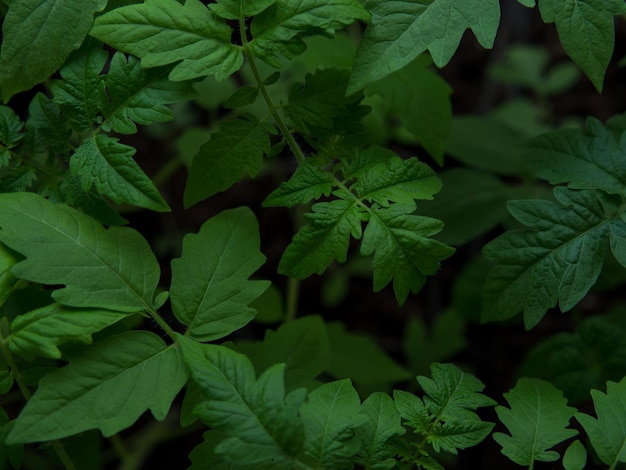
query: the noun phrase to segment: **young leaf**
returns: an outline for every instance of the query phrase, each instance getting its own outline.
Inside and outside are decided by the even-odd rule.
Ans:
[[[254,18],[251,27],[252,40],[250,46],[254,54],[273,67],[280,68],[280,56],[292,58],[301,53],[307,48],[301,37],[309,35],[322,34],[332,37],[337,30],[357,20],[367,21],[369,17],[368,13],[358,0],[303,0],[296,2],[289,0],[276,0],[271,6],[263,11]]]
[[[172,67],[157,68],[148,70],[142,69],[137,58],[117,52],[113,57],[106,78],[107,94],[110,101],[105,105],[103,113],[106,118],[102,125],[102,129],[106,131],[113,131],[124,134],[132,134],[138,132],[135,123],[146,125],[156,122],[166,122],[173,118],[173,112],[164,105],[192,98],[195,94],[191,86],[191,82],[172,82],[166,78]]]
[[[237,89],[231,96],[226,99],[222,105],[226,108],[233,109],[240,107],[246,106],[255,102],[258,96],[259,92],[259,88],[255,86],[244,86]]]
[[[345,379],[324,384],[310,393],[307,402],[301,406],[300,411],[305,431],[304,462],[312,468],[322,468],[349,469],[353,468],[352,458],[359,449],[359,439],[355,437],[355,430],[368,419],[359,413],[361,406],[359,397],[349,379]]]
[[[245,119],[241,118],[223,122],[219,131],[213,134],[210,140],[203,145],[198,153],[194,158],[191,166],[184,196],[184,203],[187,208],[217,193],[226,190],[242,179],[243,175],[247,172],[250,177],[255,177],[261,165],[263,156],[271,150],[271,144],[268,133],[274,133],[273,127],[257,119],[249,114]]]
[[[396,467],[396,462],[392,445],[393,439],[404,434],[406,429],[401,425],[401,417],[392,400],[386,393],[375,392],[364,401],[361,407],[361,413],[367,417],[367,421],[355,431],[361,442],[361,446],[355,458],[355,463],[362,466],[367,470],[387,470]]]
[[[576,417],[588,435],[594,449],[602,461],[611,468],[616,468],[618,463],[626,463],[626,378],[623,378],[619,383],[607,381],[607,390],[606,395],[598,390],[591,390],[591,394],[598,419],[583,413],[577,413]]]
[[[217,17],[204,5],[198,0],[186,0],[183,6],[177,0],[146,0],[144,3],[117,8],[97,18],[90,32],[91,35],[117,49],[140,57],[142,67],[147,68],[177,63],[170,73],[169,78],[174,81],[182,81],[214,74],[218,80],[222,80],[238,70],[243,62],[242,54],[239,48],[230,42],[232,31],[230,27]]]
[[[0,194],[0,241],[28,258],[13,266],[13,273],[21,278],[46,284],[66,284],[65,288],[55,290],[52,295],[57,302],[69,306],[102,308],[127,312],[143,311],[153,305],[153,300],[160,273],[157,261],[144,238],[137,232],[128,228],[112,227],[106,230],[92,219],[76,210],[61,204],[54,204],[33,193]]]
[[[108,197],[117,204],[125,202],[138,206],[162,212],[171,210],[150,179],[141,169],[132,158],[135,152],[134,148],[120,143],[117,139],[104,134],[96,134],[83,142],[71,157],[70,162],[70,171],[81,178],[83,190],[88,191],[93,185],[100,194]]]
[[[269,281],[251,281],[247,279],[265,262],[265,256],[260,252],[258,226],[254,215],[248,208],[239,208],[220,213],[203,224],[198,234],[189,234],[184,239],[182,257],[172,261],[172,275],[171,296],[172,308],[179,321],[188,326],[187,335],[199,341],[209,341],[221,338],[242,327],[254,318],[257,311],[247,305],[265,291],[269,285]]]
[[[313,164],[304,161],[296,170],[289,180],[283,183],[268,196],[262,204],[266,207],[275,207],[280,206],[293,207],[299,204],[305,204],[314,199],[319,199],[322,195],[329,196],[335,183],[335,178],[331,173],[322,170]]]
[[[561,311],[568,311],[580,301],[595,282],[602,268],[611,226],[620,227],[625,222],[610,219],[605,215],[599,193],[592,191],[576,191],[557,186],[553,191],[558,203],[540,200],[516,201],[509,203],[509,210],[514,217],[530,229],[508,232],[486,245],[483,251],[485,256],[501,263],[490,272],[485,285],[483,319],[489,321],[510,318],[523,310],[525,326],[528,330],[537,324],[548,309],[555,306],[558,300]]]
[[[528,150],[524,161],[534,170],[538,176],[547,180],[552,184],[567,183],[571,189],[598,189],[613,194],[626,194],[626,168],[619,163],[626,157],[626,133],[621,134],[621,139],[594,118],[588,118],[586,122],[586,133],[576,129],[561,129],[539,136],[525,143],[524,148]]]
[[[400,305],[405,302],[410,292],[417,293],[425,282],[427,275],[433,274],[439,269],[440,261],[454,254],[454,249],[429,237],[439,232],[443,225],[439,220],[410,214],[415,208],[414,204],[395,204],[388,208],[372,207],[369,221],[364,232],[361,247],[361,254],[365,256],[375,254],[372,264],[374,271],[374,290],[379,291],[392,281],[395,295]],[[389,193],[390,198],[401,193]]]
[[[587,456],[587,452],[584,445],[578,440],[576,440],[568,447],[563,456],[563,466],[565,470],[583,470],[586,464]]]
[[[394,390],[394,400],[398,410],[409,426],[413,427],[416,433],[421,434],[436,452],[444,451],[456,454],[458,450],[476,445],[487,436],[493,427],[493,423],[483,422],[475,412],[480,407],[491,406],[495,404],[493,400],[480,393],[485,387],[480,381],[470,374],[464,372],[452,364],[442,364],[436,363],[431,366],[432,379],[422,376],[416,377],[425,394],[423,400],[412,394],[401,390]]]
[[[26,357],[37,355],[55,359],[61,359],[61,353],[57,346],[70,342],[80,342],[86,344],[92,343],[91,334],[96,332],[126,317],[127,313],[97,309],[80,309],[67,307],[57,304],[52,304],[15,317],[11,324],[11,334],[6,338],[13,353]]]
[[[107,0],[85,0],[78,2],[74,0],[23,0],[18,2],[13,2],[3,22],[3,37],[0,55],[0,85],[5,102],[16,93],[29,89],[36,84],[44,81],[58,69],[72,51],[80,46],[92,25],[93,15],[106,7]],[[54,54],[49,50],[53,44]]]
[[[8,164],[10,157],[10,152],[7,150],[14,148],[22,140],[23,136],[22,130],[24,125],[11,108],[4,106],[0,106],[0,167]]]
[[[196,414],[212,427],[223,433],[225,439],[215,447],[215,453],[221,456],[223,460],[243,466],[252,465],[260,469],[289,469],[295,467],[296,457],[302,448],[304,440],[304,429],[297,412],[304,399],[303,389],[297,390],[286,396],[283,381],[283,365],[274,365],[256,380],[252,363],[244,356],[222,346],[201,344],[179,335],[179,339],[185,361],[190,370],[192,378],[199,387],[207,400],[196,408]]]
[[[555,23],[563,47],[567,53],[582,69],[592,82],[598,91],[602,92],[604,75],[613,52],[614,40],[614,15],[626,13],[626,6],[622,0],[605,0],[601,2],[579,2],[575,0],[540,0],[539,5],[542,18],[547,23]]]
[[[577,409],[567,406],[567,401],[559,390],[549,383],[539,379],[522,378],[517,383],[515,387],[504,395],[510,407],[497,406],[496,411],[499,419],[508,429],[511,435],[500,433],[494,433],[493,437],[502,447],[502,453],[514,462],[522,466],[532,466],[534,461],[552,462],[559,459],[559,454],[555,451],[549,449],[565,440],[578,434],[577,430],[566,428]]]
[[[419,55],[428,50],[437,66],[442,67],[446,65],[456,50],[466,29],[471,28],[479,42],[484,48],[490,48],[493,44],[500,19],[500,9],[497,0],[449,0],[415,1],[403,0],[391,2],[384,0],[370,0],[367,5],[372,17],[357,50],[348,93],[353,92],[400,69],[412,61]]]
[[[99,428],[108,437],[132,425],[143,412],[150,409],[156,419],[163,420],[167,414],[173,400],[188,379],[187,372],[179,352],[172,346],[168,347],[156,334],[143,331],[132,331],[113,336],[82,350],[80,355],[71,358],[68,365],[49,374],[40,381],[39,387],[20,414],[7,440],[9,444],[45,441],[63,438],[90,429]]]
[[[233,20],[238,20],[242,17],[250,17],[255,16],[267,8],[277,0],[217,0],[217,3],[210,5],[211,10],[219,16],[226,19]]]

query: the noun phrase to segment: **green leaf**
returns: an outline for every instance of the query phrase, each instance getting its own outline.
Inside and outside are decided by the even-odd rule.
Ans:
[[[355,462],[368,470],[385,470],[394,468],[397,462],[394,457],[394,449],[390,444],[396,437],[405,434],[405,429],[401,424],[401,417],[389,395],[381,392],[375,392],[364,401],[361,407],[361,413],[367,417],[367,421],[355,431],[361,442],[361,446],[358,453],[355,457]]]
[[[602,461],[611,468],[616,468],[617,463],[626,463],[626,378],[623,378],[619,383],[607,381],[607,390],[606,394],[598,390],[591,390],[591,394],[598,419],[583,413],[577,413],[576,417],[588,435],[594,449]]]
[[[71,173],[80,177],[82,184],[83,190],[88,191],[93,185],[100,194],[108,197],[117,204],[125,202],[138,206],[162,212],[171,210],[150,179],[141,169],[132,158],[135,152],[134,148],[120,143],[118,139],[104,134],[96,134],[83,142],[71,157],[70,162]]]
[[[172,261],[172,275],[171,296],[172,308],[178,320],[188,326],[187,335],[199,341],[210,341],[221,338],[242,327],[254,318],[257,311],[247,305],[266,291],[270,281],[251,281],[247,279],[265,262],[265,257],[260,251],[260,242],[257,222],[253,213],[245,207],[222,212],[208,220],[203,224],[198,234],[189,234],[184,237],[182,256]]]
[[[11,269],[17,277],[46,284],[63,284],[68,287],[55,290],[52,295],[57,302],[73,307],[96,307],[127,312],[141,311],[153,305],[153,301],[160,274],[158,263],[144,238],[137,232],[128,228],[112,227],[107,230],[92,219],[78,211],[61,204],[54,204],[33,193],[0,194],[0,241],[27,257]]]
[[[614,43],[614,15],[618,15],[626,12],[626,6],[622,0],[587,1],[583,2],[575,0],[541,0],[539,6],[542,18],[547,23],[555,23],[560,40],[566,52],[582,69],[592,82],[598,91],[602,92],[604,76],[613,51]]]
[[[586,122],[586,132],[576,129],[560,129],[535,138],[525,143],[524,147],[527,151],[525,161],[538,175],[553,184],[566,183],[573,189],[598,189],[613,194],[626,194],[626,168],[620,163],[626,156],[626,133],[622,133],[621,139],[607,129],[596,119],[588,118]]]
[[[256,16],[275,2],[277,0],[217,0],[217,4],[211,4],[210,7],[213,12],[223,18],[231,20],[238,20],[243,17],[249,17]]]
[[[535,0],[518,0],[519,3],[526,7],[531,8],[535,7]]]
[[[156,420],[162,420],[166,417],[172,402],[187,380],[187,372],[179,353],[173,345],[169,347],[155,334],[143,331],[132,331],[113,336],[82,350],[80,355],[71,358],[68,365],[49,374],[40,381],[39,387],[20,414],[7,440],[9,444],[55,440],[97,427],[107,437],[131,426],[145,410],[150,409]]]
[[[222,346],[201,344],[179,335],[179,339],[185,361],[190,370],[192,378],[199,387],[207,400],[196,408],[196,414],[212,427],[223,433],[225,439],[215,447],[215,452],[228,462],[243,466],[252,465],[260,469],[289,469],[294,467],[296,456],[302,448],[304,440],[304,429],[297,412],[304,399],[303,389],[299,389],[286,396],[283,381],[283,365],[274,365],[256,380],[252,363],[244,356]]]
[[[22,130],[24,125],[19,118],[11,108],[4,106],[0,106],[0,144],[6,149],[10,149],[16,147],[23,137]]]
[[[425,51],[429,51],[436,65],[441,68],[446,65],[456,50],[466,29],[471,28],[479,42],[485,48],[492,47],[500,19],[500,10],[498,0],[400,0],[391,2],[386,0],[370,0],[367,5],[372,17],[358,47],[348,92],[351,93],[404,67]]]
[[[186,0],[183,6],[177,0],[146,0],[144,3],[122,7],[109,12],[97,18],[90,32],[91,35],[117,49],[140,57],[142,67],[148,68],[177,63],[168,77],[175,82],[213,75],[219,80],[224,79],[239,69],[243,61],[241,50],[230,42],[232,31],[230,27],[217,17],[204,5],[198,0]]]
[[[275,331],[268,329],[262,342],[257,344],[256,352],[252,359],[257,371],[262,372],[274,364],[285,363],[284,375],[286,390],[310,386],[313,380],[328,368],[329,364],[330,346],[325,324],[319,316],[305,316],[283,324]]]
[[[578,434],[577,430],[566,428],[577,409],[567,406],[567,401],[559,390],[549,383],[539,379],[522,378],[517,383],[515,387],[504,395],[510,407],[497,406],[496,411],[500,420],[507,428],[512,435],[497,432],[493,434],[493,438],[502,446],[502,453],[514,462],[522,466],[532,466],[535,461],[551,462],[559,459],[559,454],[550,448]]]
[[[329,196],[333,188],[335,182],[335,178],[331,173],[322,170],[309,162],[303,162],[296,170],[289,180],[283,183],[269,195],[263,202],[263,206],[268,207],[275,207],[280,206],[293,207],[299,204],[305,204],[314,199],[319,199],[322,195]]]
[[[211,139],[201,146],[200,150],[193,160],[190,170],[184,197],[185,206],[188,207],[217,193],[226,190],[242,179],[246,172],[250,177],[255,177],[259,170],[264,155],[270,152],[271,144],[268,133],[274,133],[274,128],[250,115],[244,119],[240,118],[221,123],[221,130],[211,135]]]
[[[223,106],[230,109],[246,106],[255,102],[258,96],[259,92],[259,88],[254,86],[245,86],[239,88],[229,97],[224,101]]]
[[[304,452],[306,464],[314,468],[353,469],[352,457],[359,449],[360,441],[355,435],[355,429],[364,423],[367,418],[360,414],[361,405],[359,396],[348,378],[321,385],[309,394],[307,402],[300,407],[300,415],[303,420],[305,432],[305,443]]]
[[[106,118],[102,125],[102,129],[106,131],[113,131],[124,134],[132,134],[138,132],[135,123],[144,125],[172,120],[173,115],[172,111],[164,105],[192,98],[195,94],[191,86],[191,82],[172,82],[166,78],[172,67],[166,67],[147,70],[141,68],[139,60],[132,56],[127,57],[123,54],[118,52],[113,56],[106,79],[107,92],[110,102],[105,105],[103,113]]]
[[[92,343],[91,334],[96,332],[126,317],[126,313],[97,309],[80,309],[67,307],[57,304],[52,304],[15,317],[11,324],[11,334],[6,338],[13,353],[26,357],[37,355],[55,359],[61,359],[61,353],[57,346],[70,342],[77,342],[88,344]]]
[[[61,66],[71,52],[80,46],[87,34],[92,24],[94,14],[104,9],[107,0],[86,0],[78,2],[71,0],[22,0],[12,4],[3,22],[3,37],[0,55],[0,84],[5,102],[17,92],[26,90],[47,79]],[[53,44],[54,53],[50,52]]]
[[[569,445],[563,456],[563,466],[565,470],[583,470],[586,464],[587,456],[587,452],[583,444],[578,440],[576,440]]]
[[[416,433],[422,435],[438,454],[442,450],[455,454],[461,449],[473,446],[481,442],[490,433],[494,423],[483,422],[475,412],[478,408],[495,405],[495,401],[480,393],[485,386],[472,375],[462,371],[454,365],[434,363],[431,367],[432,379],[419,375],[417,379],[425,394],[423,399],[405,391],[394,390],[394,401],[399,412]]]
[[[26,122],[27,139],[30,139],[33,147],[38,148],[42,146],[46,149],[58,154],[66,154],[70,148],[70,141],[71,131],[68,127],[67,118],[62,114],[59,105],[39,91],[32,100],[29,106],[29,116]]]
[[[254,18],[250,29],[253,39],[250,43],[250,47],[254,54],[276,69],[281,66],[280,55],[290,59],[303,52],[307,48],[301,37],[319,34],[332,37],[337,30],[357,20],[367,21],[369,17],[368,13],[358,0],[303,0],[296,2],[289,0],[276,0],[271,6],[263,11]]]
[[[0,306],[4,305],[7,299],[12,292],[17,281],[17,279],[12,272],[12,268],[18,261],[16,254],[0,243]]]
[[[576,191],[557,186],[553,191],[558,203],[540,200],[515,201],[508,204],[509,212],[529,229],[508,232],[484,246],[483,252],[486,257],[500,263],[488,275],[484,292],[483,320],[489,321],[508,319],[523,310],[525,326],[529,329],[536,325],[548,310],[558,304],[562,312],[570,310],[580,301],[595,282],[601,270],[611,227],[624,225],[621,220],[613,220],[605,215],[599,193],[591,191]]]
[[[67,175],[64,179],[61,186],[62,190],[65,194],[65,203],[73,207],[82,209],[88,215],[94,218],[104,225],[123,225],[128,222],[115,210],[96,192],[95,188],[91,188],[88,192],[83,190],[79,177],[74,177]]]
[[[379,291],[392,281],[395,295],[400,305],[405,302],[410,292],[417,293],[425,282],[427,275],[432,275],[439,269],[440,261],[454,254],[454,249],[429,237],[439,232],[443,225],[440,220],[410,214],[416,207],[411,204],[396,204],[388,208],[372,208],[369,222],[364,232],[361,247],[361,255],[375,254],[372,264],[374,271],[374,290]]]

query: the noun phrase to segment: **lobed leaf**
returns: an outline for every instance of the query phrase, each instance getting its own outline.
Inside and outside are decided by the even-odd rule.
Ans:
[[[230,42],[232,31],[228,25],[216,16],[198,0],[186,0],[184,6],[175,0],[147,0],[140,4],[126,6],[112,10],[97,18],[90,32],[91,35],[117,49],[140,57],[142,67],[149,68],[177,63],[169,74],[169,78],[174,81],[182,81],[214,74],[217,80],[223,80],[239,69],[243,61],[241,50]]]
[[[553,190],[557,203],[539,200],[509,202],[509,210],[514,217],[529,228],[524,230],[508,232],[486,245],[483,250],[485,256],[500,263],[489,274],[485,285],[483,315],[484,320],[500,320],[512,317],[523,310],[525,327],[529,329],[538,323],[548,309],[554,307],[558,301],[561,311],[568,311],[580,301],[595,282],[601,271],[610,231],[623,225],[623,221],[613,219],[605,214],[599,193],[592,191],[576,191],[558,187]]]
[[[250,115],[245,118],[240,118],[223,122],[219,131],[211,135],[210,140],[201,146],[200,150],[194,158],[191,166],[184,196],[184,204],[188,207],[230,187],[241,180],[246,172],[251,177],[255,177],[259,170],[264,156],[270,152],[271,144],[268,134],[275,132],[272,126],[260,121],[255,117]]]
[[[602,462],[614,469],[618,463],[626,463],[626,377],[619,382],[608,381],[606,394],[598,390],[590,390],[597,416],[597,419],[584,413],[577,413],[576,418],[580,423],[589,437],[592,445]]]
[[[0,193],[0,241],[26,257],[12,268],[13,273],[20,278],[51,285],[63,284],[67,287],[53,291],[52,297],[58,302],[67,306],[101,308],[129,312],[142,311],[152,306],[160,272],[157,261],[144,238],[137,232],[128,228],[112,227],[107,230],[92,219],[76,210],[61,204],[54,204],[34,193]]]
[[[471,28],[482,47],[492,47],[500,20],[500,8],[497,0],[399,0],[395,1],[379,0],[369,0],[367,5],[372,17],[358,47],[355,59],[348,93],[353,92],[404,67],[425,51],[429,51],[435,64],[439,67],[446,65],[456,50],[466,29]]]
[[[92,24],[94,14],[104,9],[108,0],[85,0],[78,2],[74,0],[22,0],[11,4],[2,26],[3,38],[0,53],[0,84],[3,98],[6,102],[16,93],[26,90],[47,79],[61,66],[71,52],[81,45]],[[54,44],[54,53],[50,53],[50,46]]]
[[[28,110],[29,117],[26,122],[26,137],[25,142],[29,147],[29,151],[34,154],[45,153],[48,149],[54,153],[61,154],[66,154],[70,148],[70,141],[71,131],[68,126],[67,118],[62,114],[59,105],[42,93],[37,93],[31,101]]]
[[[299,204],[305,204],[314,199],[319,199],[322,195],[329,196],[334,186],[335,179],[331,173],[321,170],[315,165],[308,162],[303,162],[296,170],[289,180],[283,183],[268,196],[262,204],[266,207],[275,207],[280,206],[293,207]]]
[[[61,353],[58,347],[69,342],[77,342],[89,344],[93,341],[90,335],[125,318],[129,314],[114,311],[98,309],[81,309],[68,307],[58,304],[52,304],[17,316],[11,323],[11,334],[6,338],[13,353],[25,357],[37,355],[55,359],[61,359]]]
[[[322,34],[333,37],[335,31],[357,20],[367,21],[369,17],[368,13],[358,0],[302,0],[295,2],[288,0],[275,0],[270,7],[262,11],[254,18],[250,29],[253,39],[250,43],[250,47],[253,53],[270,65],[278,69],[281,65],[280,56],[290,59],[303,52],[307,48],[301,37]]]
[[[178,320],[188,326],[187,335],[199,341],[209,341],[221,338],[242,327],[254,318],[257,311],[248,304],[261,295],[269,285],[269,281],[251,281],[247,279],[265,262],[265,257],[260,251],[260,242],[257,222],[253,213],[247,208],[239,208],[222,212],[206,221],[202,226],[198,234],[189,234],[184,237],[182,256],[172,261],[172,273],[171,296],[172,308]]]
[[[132,331],[110,337],[83,350],[80,355],[71,358],[68,365],[49,374],[41,380],[38,389],[22,410],[6,442],[12,444],[45,441],[63,438],[90,429],[100,429],[104,436],[108,437],[132,425],[144,411],[150,409],[156,419],[163,420],[167,414],[172,402],[187,380],[188,376],[180,355],[174,346],[169,347],[155,334],[144,331]]]
[[[7,164],[10,157],[8,150],[17,146],[24,136],[22,132],[24,125],[19,118],[11,108],[4,106],[0,106],[0,166],[4,166]]]
[[[577,409],[566,405],[567,401],[563,396],[561,392],[549,383],[539,379],[521,378],[517,383],[515,387],[504,395],[510,407],[497,406],[496,411],[500,420],[507,428],[512,435],[497,432],[493,434],[493,438],[502,446],[502,453],[514,462],[522,466],[532,466],[535,461],[551,462],[559,459],[559,454],[555,451],[549,449],[565,440],[575,436],[578,432],[567,427]]]
[[[162,212],[171,210],[150,179],[132,158],[135,152],[134,148],[120,143],[117,139],[104,134],[97,134],[84,141],[70,158],[70,170],[72,174],[80,177],[83,190],[88,191],[93,185],[101,195],[109,197],[114,202],[119,204],[125,202],[138,206]]]

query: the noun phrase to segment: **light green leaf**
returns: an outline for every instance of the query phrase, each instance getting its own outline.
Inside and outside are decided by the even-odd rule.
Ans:
[[[213,134],[210,140],[201,146],[200,150],[193,160],[190,170],[184,197],[185,206],[188,207],[230,187],[241,180],[246,172],[251,177],[255,177],[261,165],[263,156],[270,152],[271,144],[268,134],[276,132],[271,126],[250,115],[244,119],[240,118],[223,122],[219,131]]]
[[[586,464],[587,458],[587,452],[584,445],[578,440],[576,440],[569,445],[565,452],[563,456],[563,466],[565,470],[583,470]]]
[[[238,20],[242,18],[255,16],[273,4],[277,0],[217,0],[217,3],[210,5],[211,10],[218,15],[223,18],[231,20]]]
[[[124,318],[129,314],[114,311],[98,309],[80,309],[68,307],[57,304],[52,304],[15,317],[11,324],[11,333],[7,339],[12,352],[18,355],[26,357],[37,355],[55,359],[61,359],[61,353],[57,346],[70,342],[77,342],[88,344],[92,343],[91,334],[96,332]]]
[[[89,34],[117,49],[140,57],[142,67],[147,68],[177,63],[168,77],[175,82],[211,75],[215,75],[218,80],[222,80],[238,70],[243,62],[242,54],[240,48],[230,42],[232,31],[230,27],[217,17],[204,5],[198,0],[186,0],[183,6],[177,0],[146,0],[144,3],[122,7],[109,12],[97,18]]]
[[[125,202],[138,206],[158,211],[170,211],[169,207],[152,182],[132,158],[135,152],[134,148],[120,143],[117,139],[104,134],[96,134],[82,143],[71,157],[70,162],[70,169],[73,175],[78,175],[81,179],[83,190],[87,191],[93,186],[102,195],[119,204]]]
[[[519,3],[526,7],[531,8],[535,7],[535,0],[518,0]]]
[[[359,449],[360,441],[355,435],[356,428],[363,424],[367,418],[360,414],[361,403],[357,393],[348,378],[321,385],[309,394],[307,402],[300,407],[300,415],[303,419],[305,434],[304,460],[306,464],[314,468],[353,469],[352,457]]]
[[[586,132],[576,129],[560,129],[532,139],[523,145],[526,150],[525,161],[536,173],[540,177],[546,179],[552,184],[565,183],[572,189],[599,189],[612,194],[626,194],[626,169],[622,163],[626,156],[626,133],[622,133],[621,139],[607,129],[596,119],[588,118],[586,122]]]
[[[489,273],[484,290],[483,320],[490,321],[508,319],[523,310],[525,326],[529,329],[536,325],[547,311],[558,303],[562,312],[570,310],[580,301],[595,282],[602,268],[611,225],[623,225],[621,220],[612,220],[606,215],[598,193],[593,191],[576,191],[557,186],[553,191],[558,203],[541,200],[514,201],[509,203],[509,212],[529,229],[508,232],[484,246],[483,252],[486,257],[500,263]]]
[[[369,17],[368,13],[358,0],[302,0],[295,2],[288,0],[276,0],[271,6],[263,11],[254,18],[251,27],[251,33],[253,37],[250,47],[254,54],[273,67],[280,68],[280,56],[292,58],[301,53],[307,48],[301,37],[319,34],[332,37],[337,30],[357,20],[367,21]]]
[[[576,418],[583,427],[590,439],[592,446],[602,461],[611,468],[615,468],[618,463],[626,463],[626,378],[623,378],[619,383],[607,381],[607,390],[606,394],[598,390],[591,390],[591,394],[598,419],[583,413],[577,413]]]
[[[504,395],[510,407],[497,406],[496,411],[500,420],[507,428],[512,435],[497,432],[493,434],[493,438],[502,446],[502,453],[514,462],[522,466],[532,466],[534,461],[552,462],[559,459],[559,454],[550,448],[578,434],[577,430],[566,428],[577,409],[567,406],[567,401],[559,390],[549,383],[539,379],[522,378],[517,383],[515,387]]]
[[[500,19],[500,9],[498,0],[400,0],[391,2],[387,0],[370,0],[367,6],[373,16],[358,47],[348,92],[351,93],[404,67],[425,51],[429,51],[436,65],[440,67],[446,65],[456,50],[466,29],[471,28],[482,47],[492,47]]]
[[[172,82],[166,78],[172,67],[166,67],[147,70],[141,69],[139,60],[132,56],[127,57],[123,54],[118,52],[113,56],[108,73],[106,77],[107,94],[110,101],[106,104],[103,112],[105,119],[102,125],[103,130],[108,131],[112,130],[124,134],[131,134],[138,132],[135,123],[146,125],[156,122],[166,122],[173,118],[173,112],[164,105],[179,101],[189,99],[195,95],[190,82]]]
[[[302,388],[285,396],[283,377],[283,365],[272,366],[256,380],[252,363],[244,356],[222,346],[201,344],[179,335],[179,339],[185,361],[190,370],[192,378],[199,387],[207,400],[196,408],[196,414],[213,428],[223,433],[224,439],[215,448],[215,453],[221,456],[223,460],[240,465],[253,465],[257,468],[285,470],[294,468],[296,456],[301,450],[304,442],[304,428],[297,411],[305,399]]]
[[[54,204],[33,193],[0,194],[0,241],[28,258],[13,266],[13,273],[18,277],[37,282],[56,285],[63,284],[68,287],[55,290],[52,295],[57,302],[70,306],[103,308],[128,312],[142,311],[153,305],[153,300],[160,273],[157,261],[144,238],[137,232],[128,228],[112,227],[106,230],[91,218],[76,210],[61,204]]]
[[[362,443],[358,453],[355,457],[355,463],[362,466],[367,470],[388,470],[397,466],[393,448],[390,444],[396,437],[405,434],[405,429],[401,424],[401,417],[392,400],[387,394],[380,392],[375,392],[364,401],[361,407],[361,413],[367,417],[367,421],[355,431]]]
[[[574,0],[540,0],[539,5],[542,18],[547,23],[555,23],[560,40],[566,52],[582,69],[592,82],[598,91],[602,91],[605,72],[613,52],[614,42],[614,15],[618,15],[626,12],[626,6],[622,0],[582,1]]]
[[[5,102],[16,93],[26,90],[47,79],[61,66],[71,52],[80,46],[92,25],[94,13],[102,10],[106,5],[106,0],[85,0],[78,2],[74,0],[22,0],[11,5],[3,23],[3,37],[0,55],[0,84]],[[50,53],[51,44],[54,48],[54,53]]]
[[[172,261],[172,275],[171,296],[172,308],[178,320],[188,326],[187,335],[199,341],[210,341],[221,338],[242,327],[254,318],[257,311],[247,305],[259,296],[269,287],[269,281],[251,281],[247,279],[265,262],[265,257],[260,251],[260,242],[257,222],[253,213],[245,207],[222,212],[204,223],[198,234],[189,234],[184,237],[182,257]]]
[[[173,345],[169,347],[155,334],[143,331],[132,331],[113,336],[82,350],[80,355],[71,358],[68,365],[49,374],[40,381],[39,387],[20,414],[7,440],[10,444],[45,441],[63,438],[90,429],[99,428],[104,436],[108,437],[132,425],[148,408],[157,420],[163,420],[167,414],[172,402],[187,380],[187,371],[179,353]]]
[[[273,207],[282,206],[291,207],[301,204],[305,204],[314,199],[319,199],[322,195],[329,196],[334,186],[335,180],[332,174],[319,168],[313,164],[306,162],[298,166],[298,167],[292,176],[288,181],[284,182],[268,196],[262,204],[266,207]]]
[[[443,225],[439,220],[410,214],[416,208],[412,204],[395,204],[388,208],[372,207],[370,218],[363,235],[361,254],[366,256],[374,253],[372,265],[374,270],[374,290],[379,291],[392,281],[395,295],[400,305],[405,302],[410,292],[417,293],[425,282],[427,275],[432,275],[439,269],[440,261],[454,254],[454,249],[429,237],[439,232]]]

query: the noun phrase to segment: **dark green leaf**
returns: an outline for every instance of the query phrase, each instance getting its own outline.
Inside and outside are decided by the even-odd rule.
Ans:
[[[210,6],[211,10],[221,17],[227,19],[234,20],[238,20],[241,18],[255,16],[267,8],[277,0],[217,0],[217,3]]]
[[[26,128],[33,150],[38,149],[41,145],[47,152],[48,148],[53,153],[64,154],[69,151],[71,131],[68,127],[67,118],[62,114],[59,105],[42,93],[37,93],[29,105],[29,116],[26,122]]]
[[[0,148],[10,149],[16,147],[23,137],[22,129],[25,126],[11,108],[4,106],[0,106]],[[7,163],[2,163],[1,167]]]
[[[292,207],[299,204],[305,204],[314,199],[319,199],[322,195],[329,196],[334,186],[335,180],[332,174],[319,168],[313,164],[306,162],[299,166],[290,179],[286,182],[284,182],[265,199],[263,203],[264,207],[272,207],[281,206]]]
[[[226,108],[233,109],[239,107],[246,106],[253,103],[256,99],[260,90],[256,87],[252,86],[245,86],[240,88],[234,93],[224,101],[223,106]]]

